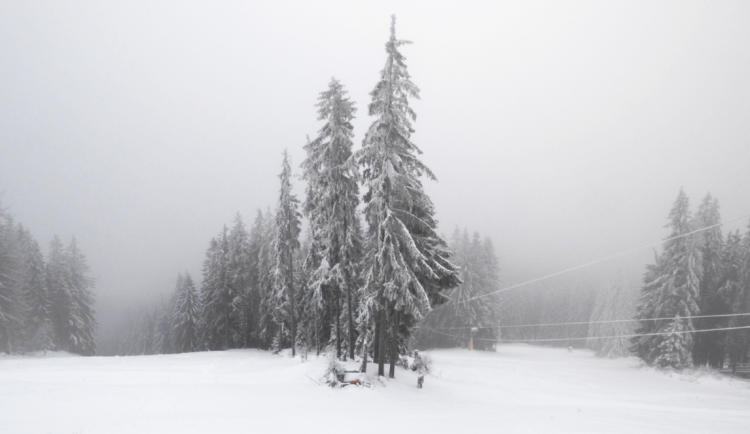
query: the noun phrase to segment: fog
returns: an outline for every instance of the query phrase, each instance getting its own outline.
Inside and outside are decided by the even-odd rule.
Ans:
[[[1,2],[0,6],[0,188],[3,204],[45,247],[55,233],[66,241],[74,235],[89,260],[103,326],[117,305],[171,291],[177,272],[187,270],[198,280],[208,241],[239,212],[251,223],[257,209],[275,208],[282,151],[288,147],[297,175],[306,139],[319,129],[314,103],[333,75],[342,82],[359,109],[355,127],[357,145],[372,119],[367,116],[368,95],[383,65],[391,13],[397,14],[397,36],[415,42],[403,49],[413,81],[420,87],[422,99],[412,105],[418,116],[413,137],[439,181],[425,183],[437,209],[441,231],[447,235],[457,226],[492,237],[506,282],[537,277],[663,239],[668,211],[682,186],[695,207],[708,191],[719,199],[725,220],[750,214],[750,146],[750,5],[746,2],[517,2],[512,4],[489,2],[125,2]],[[653,255],[648,249],[618,258],[616,264],[640,272]],[[747,226],[745,220],[727,225],[726,230]],[[299,179],[294,187],[300,195],[305,187]]]

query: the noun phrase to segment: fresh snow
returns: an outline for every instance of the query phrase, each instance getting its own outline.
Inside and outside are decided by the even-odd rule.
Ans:
[[[307,362],[256,350],[125,357],[45,357],[39,354],[29,357],[0,357],[0,433],[262,433],[266,432],[327,433],[368,433],[372,432],[427,433],[499,432],[512,433],[681,433],[747,433],[750,428],[750,382],[709,375],[682,374],[642,367],[637,359],[597,359],[591,352],[516,345],[500,345],[496,353],[455,349],[432,351],[433,369],[422,390],[416,388],[417,374],[398,367],[395,380],[375,381],[377,365],[368,363],[371,388],[352,386],[331,390],[320,380],[327,363],[326,357],[312,358]],[[349,370],[357,364],[342,364]]]

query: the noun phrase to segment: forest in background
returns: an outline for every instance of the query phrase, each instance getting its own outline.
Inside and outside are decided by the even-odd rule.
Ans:
[[[318,100],[318,119],[324,123],[316,138],[304,144],[307,157],[301,166],[306,196],[300,201],[292,192],[292,166],[286,153],[283,157],[278,200],[275,211],[259,212],[249,230],[238,213],[230,228],[224,227],[208,246],[199,288],[189,274],[179,274],[173,293],[156,306],[135,307],[115,334],[101,337],[101,354],[149,354],[253,347],[274,350],[285,348],[319,352],[329,348],[338,357],[378,361],[380,371],[413,346],[455,346],[466,339],[466,330],[477,326],[477,347],[487,347],[496,340],[540,340],[551,345],[582,346],[586,341],[602,355],[617,356],[633,352],[650,364],[679,368],[696,364],[722,365],[727,359],[746,361],[748,348],[747,330],[699,332],[706,329],[747,326],[746,317],[692,318],[701,315],[728,315],[750,311],[750,234],[721,233],[718,202],[708,195],[693,216],[686,195],[681,191],[669,216],[670,234],[639,285],[623,278],[555,280],[501,293],[500,268],[490,241],[458,232],[448,242],[437,233],[436,210],[422,187],[422,179],[436,178],[419,158],[421,151],[410,139],[416,116],[408,101],[419,97],[419,88],[411,82],[400,47],[409,43],[395,38],[395,18],[386,47],[386,62],[367,108],[373,121],[359,150],[353,150],[351,121],[358,110],[341,83],[333,78]],[[85,259],[73,242],[66,250],[55,240],[45,263],[33,239],[5,213],[0,248],[0,340],[6,353],[55,348],[87,355],[95,353],[93,299]],[[635,316],[639,323],[600,323]],[[539,327],[535,324],[572,322],[582,324]],[[300,241],[303,214],[310,229]],[[584,340],[602,335],[616,338]]]

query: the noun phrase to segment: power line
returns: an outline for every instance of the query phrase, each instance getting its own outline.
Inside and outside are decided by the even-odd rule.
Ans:
[[[672,237],[659,241],[651,243],[616,254],[580,265],[570,268],[528,281],[485,294],[470,298],[458,303],[467,303],[471,301],[507,291],[523,286],[540,281],[563,274],[593,265],[647,248],[664,242],[673,240],[688,236],[710,229],[750,217],[750,214],[734,219],[712,225],[683,234]]]
[[[646,336],[651,336],[675,334],[694,333],[746,329],[750,329],[750,326],[742,326],[740,327],[732,327],[709,329],[704,330],[660,332],[636,334],[631,334],[604,336],[584,337],[557,338],[541,339],[521,339],[513,340],[491,339],[474,337],[473,340],[478,340],[494,342],[509,343],[534,342],[548,342],[561,341],[582,340],[597,339],[620,338],[626,338]],[[459,339],[466,339],[466,337],[452,335],[438,331],[429,327],[424,328],[439,334]]]
[[[477,326],[474,328],[482,329],[505,328],[538,327],[545,326],[579,325],[590,324],[623,323],[628,322],[658,321],[659,320],[671,320],[676,317],[662,317],[660,318],[624,319],[618,320],[588,321],[577,322],[555,323],[530,324],[514,325]],[[750,313],[739,313],[735,314],[700,315],[690,316],[680,316],[681,319],[708,318],[722,317],[743,316],[750,316]],[[475,327],[468,326],[464,327],[435,327],[439,330],[460,329],[470,329]]]

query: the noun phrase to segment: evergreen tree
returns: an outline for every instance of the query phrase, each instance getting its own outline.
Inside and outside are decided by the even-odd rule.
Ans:
[[[703,274],[701,279],[698,306],[702,315],[719,315],[729,313],[728,307],[718,292],[723,279],[722,270],[722,255],[724,240],[719,224],[721,220],[718,201],[709,194],[704,199],[696,214],[696,228],[705,228],[716,226],[699,233],[700,247],[702,255]],[[722,342],[724,338],[724,332],[703,332],[695,334],[695,343],[693,353],[694,362],[698,365],[709,365],[713,367],[719,367],[723,366],[724,356]],[[700,318],[695,321],[697,330],[719,328],[726,323],[725,318],[716,317],[712,318]]]
[[[173,322],[171,308],[171,302],[165,302],[162,298],[156,311],[157,323],[155,334],[155,349],[157,354],[169,354],[173,352],[173,345],[171,333],[171,327]]]
[[[0,207],[0,346],[7,354],[11,354],[22,342],[26,309],[21,289],[22,273],[17,240],[15,236],[13,219]]]
[[[29,232],[19,224],[17,229],[20,247],[22,268],[21,291],[24,296],[28,310],[26,320],[26,349],[31,351],[52,349],[51,304],[45,281],[45,268],[44,257],[38,244]]]
[[[725,281],[718,292],[728,307],[731,313],[745,313],[750,312],[750,224],[744,237],[740,236],[739,231],[728,236],[723,257],[723,262]],[[725,336],[725,351],[733,368],[737,363],[748,362],[748,349],[750,349],[750,331],[746,329],[728,331]],[[750,326],[750,319],[746,316],[733,316],[727,322],[728,327],[741,327]]]
[[[218,238],[214,238],[210,243],[203,266],[202,304],[203,308],[202,326],[204,343],[212,350],[227,349],[231,348],[232,338],[236,333],[233,327],[231,313],[233,301],[236,295],[229,282],[229,265],[228,261],[229,251],[226,225]]]
[[[249,344],[253,309],[251,291],[249,284],[252,266],[250,254],[249,236],[239,213],[236,214],[234,224],[228,236],[228,284],[232,289],[234,296],[231,305],[231,315],[234,333],[233,340],[235,346],[247,347]]]
[[[691,349],[691,340],[685,337],[690,335],[689,330],[685,325],[688,320],[676,316],[668,325],[663,332],[668,333],[659,339],[658,346],[655,352],[656,355],[653,364],[658,367],[680,369],[687,366],[691,366],[692,362]]]
[[[285,149],[283,156],[282,171],[279,176],[281,184],[276,220],[275,264],[273,273],[276,304],[275,308],[276,321],[279,325],[288,324],[288,331],[291,338],[292,356],[295,356],[295,341],[297,334],[297,294],[295,288],[294,251],[299,249],[300,217],[298,210],[298,200],[291,190],[291,169],[288,155]],[[279,345],[283,345],[283,327],[281,327],[279,338]]]
[[[410,334],[413,327],[432,307],[445,301],[444,292],[460,283],[456,266],[449,262],[450,252],[446,242],[436,233],[435,210],[419,179],[423,175],[435,180],[434,174],[416,157],[422,151],[409,139],[413,131],[411,123],[417,116],[409,106],[408,98],[419,98],[419,90],[411,81],[403,57],[398,48],[410,42],[395,39],[395,15],[392,19],[390,38],[386,44],[387,57],[379,82],[370,94],[369,115],[377,117],[366,133],[362,149],[355,154],[354,159],[363,169],[363,181],[367,190],[364,199],[369,241],[373,250],[369,252],[365,267],[366,299],[362,309],[377,312],[375,348],[379,361],[379,375],[384,375],[387,334],[390,342],[391,378],[395,375],[398,347]]]
[[[356,167],[348,163],[352,153],[353,128],[351,124],[356,108],[346,95],[347,93],[336,79],[332,79],[327,91],[320,93],[318,105],[318,120],[326,121],[316,139],[306,145],[307,158],[302,164],[304,171],[303,177],[308,183],[306,200],[303,208],[309,219],[313,237],[308,265],[314,280],[308,283],[316,304],[325,304],[332,309],[336,333],[332,338],[335,342],[337,357],[341,358],[341,322],[347,323],[347,339],[345,343],[350,357],[354,358],[355,328],[353,316],[356,303],[353,292],[361,254],[361,246],[357,208],[359,202]]]
[[[63,339],[68,341],[68,351],[84,355],[93,355],[96,351],[96,341],[95,336],[97,323],[93,306],[95,299],[90,290],[94,285],[93,279],[88,276],[89,269],[85,256],[77,247],[76,239],[73,238],[65,253],[65,262],[69,287],[69,293],[72,299],[70,304],[71,308],[69,312],[67,333],[63,335]]]
[[[173,350],[178,353],[191,352],[199,349],[198,331],[200,310],[200,301],[191,276],[186,272],[184,277],[180,274],[178,277],[174,297],[173,297],[170,334],[172,338]]]
[[[664,243],[664,250],[654,266],[650,267],[644,279],[641,299],[635,319],[662,318],[676,318],[673,320],[643,321],[636,331],[638,334],[683,331],[688,333],[663,335],[641,336],[633,339],[635,353],[649,364],[680,363],[672,366],[677,369],[691,366],[693,343],[691,332],[694,328],[690,316],[699,315],[698,301],[700,281],[702,276],[702,257],[698,237],[687,234],[694,230],[689,209],[689,201],[682,188],[670,213],[667,227],[671,228],[671,233]],[[687,351],[687,354],[665,354],[664,351]]]
[[[70,285],[67,276],[64,247],[58,237],[54,236],[50,244],[47,261],[47,265],[46,282],[50,297],[51,303],[51,316],[53,328],[54,344],[56,349],[64,351],[68,349],[69,343],[68,319],[70,310],[72,309],[72,297],[70,293]]]
[[[614,358],[624,357],[630,355],[629,338],[620,336],[633,335],[635,327],[632,322],[610,322],[620,320],[626,320],[634,316],[636,304],[636,293],[624,280],[623,275],[618,273],[618,277],[607,285],[598,293],[591,316],[588,333],[589,337],[613,336],[613,338],[601,339],[592,339],[587,342],[587,346],[595,351],[597,357]]]
[[[260,225],[260,233],[257,239],[258,245],[258,258],[257,265],[258,287],[260,301],[259,334],[259,340],[262,348],[272,348],[272,341],[277,338],[277,329],[281,329],[275,321],[278,299],[275,295],[273,270],[275,265],[275,249],[274,244],[276,237],[276,227],[275,218],[268,209]],[[260,211],[258,217],[261,218]]]

